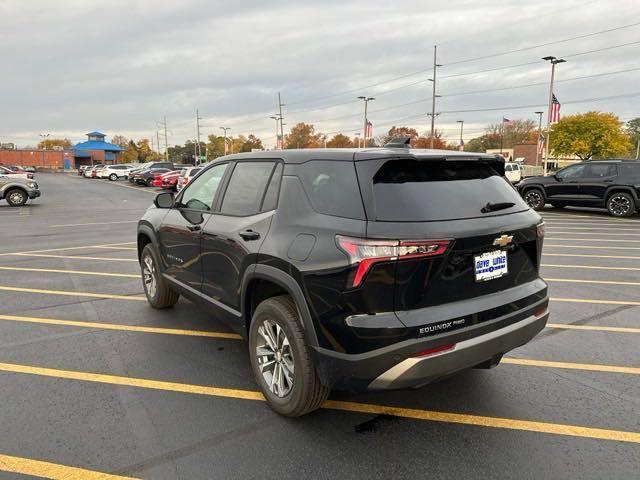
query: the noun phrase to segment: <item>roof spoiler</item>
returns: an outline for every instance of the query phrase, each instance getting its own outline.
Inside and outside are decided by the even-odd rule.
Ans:
[[[394,137],[383,146],[386,148],[411,148],[410,141],[411,141],[411,137],[407,135],[404,136]]]

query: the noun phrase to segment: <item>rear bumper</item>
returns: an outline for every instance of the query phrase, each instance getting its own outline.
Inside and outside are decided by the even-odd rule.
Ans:
[[[413,329],[412,337],[384,347],[362,353],[347,354],[315,346],[316,359],[320,374],[324,382],[336,389],[354,392],[369,390],[416,388],[457,372],[499,359],[504,354],[530,341],[545,327],[549,314],[546,284],[540,279],[530,284],[456,304],[449,304],[416,311],[411,313],[422,318],[449,320],[464,315],[468,318],[476,318],[478,322],[462,328],[420,335],[417,328]],[[439,353],[423,357],[415,357],[418,353],[448,345],[456,345]]]
[[[549,314],[547,309],[542,315],[532,315],[516,323],[489,333],[457,343],[452,349],[426,357],[416,357],[408,358],[390,368],[372,381],[367,387],[371,390],[377,390],[407,388],[415,388],[432,382],[437,379],[475,366],[494,359],[498,359],[504,354],[528,342],[533,338],[545,327]]]

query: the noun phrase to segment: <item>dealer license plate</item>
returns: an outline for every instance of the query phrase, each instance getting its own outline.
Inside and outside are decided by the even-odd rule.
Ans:
[[[504,276],[508,272],[507,259],[507,251],[497,250],[499,251],[488,252],[474,257],[474,262],[475,280],[479,282],[490,280]]]

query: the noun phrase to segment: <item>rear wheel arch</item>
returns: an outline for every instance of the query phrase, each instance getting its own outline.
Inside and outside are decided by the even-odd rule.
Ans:
[[[290,296],[297,308],[300,322],[305,334],[306,343],[310,346],[318,346],[317,337],[307,302],[300,286],[296,280],[284,271],[271,266],[258,264],[252,269],[247,269],[242,282],[241,300],[242,316],[245,323],[245,336],[249,332],[252,316],[259,303],[269,298],[284,295]]]
[[[630,187],[612,186],[606,192],[604,200],[605,200],[605,205],[609,198],[616,193],[626,193],[630,195],[635,200],[639,199],[637,195],[633,188]]]

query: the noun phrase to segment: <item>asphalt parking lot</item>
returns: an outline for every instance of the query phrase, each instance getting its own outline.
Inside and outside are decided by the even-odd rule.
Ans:
[[[151,189],[60,174],[37,175],[44,196],[20,210],[0,203],[0,478],[143,478],[147,479],[276,478],[638,478],[640,466],[640,238],[640,217],[613,219],[604,212],[550,209],[542,213],[548,225],[542,264],[552,297],[550,325],[533,342],[511,353],[496,370],[474,370],[420,390],[359,395],[333,394],[324,409],[299,419],[285,419],[273,413],[261,399],[252,378],[244,343],[196,306],[182,299],[172,310],[152,311],[143,296],[135,248],[136,223],[153,198]]]

